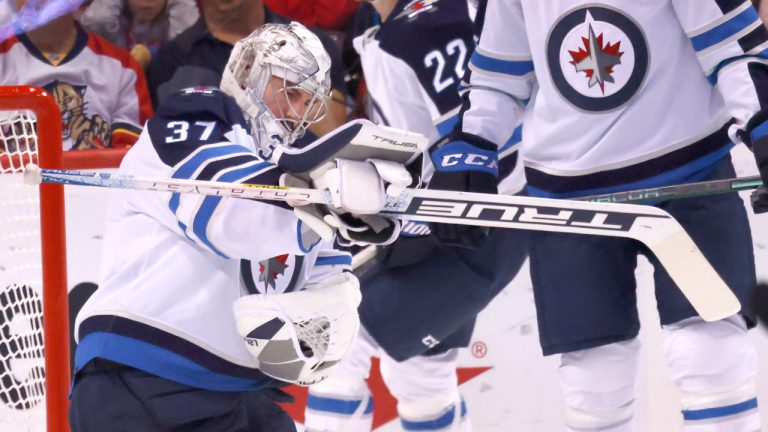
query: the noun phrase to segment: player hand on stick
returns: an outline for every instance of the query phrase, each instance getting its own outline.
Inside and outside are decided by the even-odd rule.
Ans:
[[[431,153],[431,157],[435,170],[428,187],[433,190],[446,190],[497,194],[498,158],[497,147],[492,143],[480,137],[461,132],[450,141],[436,147]],[[444,244],[465,247],[474,249],[479,248],[489,233],[489,228],[464,225],[442,224],[433,224],[431,230],[438,240]]]
[[[768,110],[762,110],[752,117],[745,128],[745,132],[740,134],[740,138],[751,147],[764,185],[751,193],[751,202],[753,210],[756,214],[768,212],[768,180]]]

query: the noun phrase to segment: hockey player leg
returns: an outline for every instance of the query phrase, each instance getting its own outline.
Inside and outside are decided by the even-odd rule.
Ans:
[[[629,340],[562,354],[559,375],[566,406],[566,431],[571,432],[587,432],[591,431],[610,432],[628,432],[634,430],[633,413],[634,409],[635,387],[640,342],[636,338]]]
[[[382,352],[381,367],[382,376],[391,393],[399,400],[397,407],[403,429],[409,431],[471,432],[471,427],[464,402],[459,392],[456,368],[458,349],[452,349],[444,353],[431,356],[417,356],[399,363]]]
[[[329,378],[309,388],[307,404],[305,412],[305,424],[307,432],[370,432],[372,427],[373,399],[365,380],[369,374],[372,356],[376,354],[378,347],[365,329],[361,326],[358,336],[347,355],[343,358],[339,366]]]
[[[664,346],[668,364],[673,380],[681,391],[685,432],[751,432],[760,430],[760,421],[757,405],[755,381],[757,365],[757,353],[749,340],[744,320],[739,314],[720,321],[706,322],[697,317],[687,319],[675,324],[664,326],[665,341]]]

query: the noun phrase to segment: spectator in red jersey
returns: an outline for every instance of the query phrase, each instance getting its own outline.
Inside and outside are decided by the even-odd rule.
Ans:
[[[308,27],[319,27],[328,30],[342,30],[357,9],[358,2],[354,0],[264,0],[264,3],[275,12],[286,17],[300,22]]]
[[[132,56],[146,69],[152,57],[161,45],[177,36],[197,21],[199,13],[195,0],[99,0],[91,3],[81,18],[80,21],[87,30],[97,33],[112,43],[130,51]]]
[[[40,27],[10,38],[0,43],[0,85],[32,85],[44,88],[53,96],[62,112],[64,150],[131,146],[136,141],[144,123],[153,114],[144,72],[128,52],[85,30],[75,19],[76,10],[54,19]],[[43,12],[48,1],[36,1],[23,10],[27,0],[15,0],[15,13],[34,14]]]

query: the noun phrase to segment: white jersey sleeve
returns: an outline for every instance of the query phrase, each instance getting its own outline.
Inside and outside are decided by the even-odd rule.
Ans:
[[[169,98],[147,124],[147,130],[134,150],[128,154],[120,169],[136,176],[142,170],[155,170],[151,174],[181,179],[221,181],[226,182],[277,185],[283,170],[259,157],[239,109],[233,100],[216,89],[198,88],[178,93]],[[150,199],[166,207],[157,209],[155,217],[170,229],[223,258],[235,258],[259,261],[285,253],[296,254],[306,253],[318,240],[317,236],[304,228],[294,214],[291,207],[283,203],[190,194],[173,193],[167,198],[154,196]],[[147,195],[138,193],[126,195],[128,203],[140,208],[145,207]],[[152,159],[154,164],[146,164],[147,159]]]
[[[696,53],[699,63],[711,83],[716,86],[723,96],[728,112],[743,126],[754,114],[768,105],[768,31],[749,0],[672,0],[674,10]]]
[[[345,251],[333,249],[333,243],[323,243],[311,269],[307,278],[307,283],[325,280],[330,275],[344,271],[352,271],[352,263],[351,254]]]
[[[469,62],[470,75],[469,80],[468,108],[463,116],[463,131],[480,136],[500,146],[504,145],[522,120],[522,116],[525,106],[534,94],[536,80],[532,56],[530,51],[522,9],[519,1],[489,1],[483,19],[484,24],[478,45]],[[499,117],[501,112],[504,117],[503,122]]]

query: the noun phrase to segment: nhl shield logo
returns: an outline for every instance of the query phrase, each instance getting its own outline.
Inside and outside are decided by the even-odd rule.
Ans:
[[[628,102],[638,91],[647,75],[649,64],[648,42],[638,24],[621,12],[604,6],[584,6],[569,12],[559,19],[550,32],[547,42],[547,56],[548,68],[555,87],[564,99],[580,110],[592,112],[603,112],[619,108]]]

